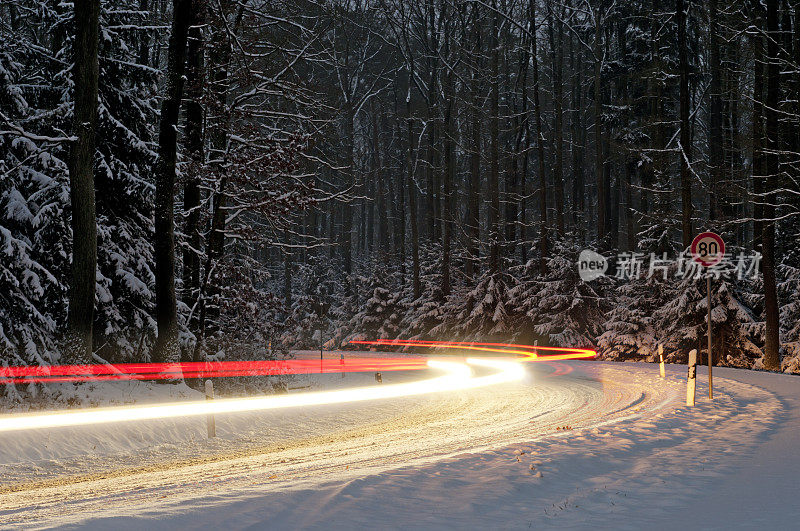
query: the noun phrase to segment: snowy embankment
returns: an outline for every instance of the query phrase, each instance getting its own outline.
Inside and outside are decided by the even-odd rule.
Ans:
[[[220,438],[206,441],[202,420],[184,419],[11,434],[0,436],[0,527],[83,525],[96,528],[183,528],[306,527],[322,529],[364,527],[501,528],[574,527],[578,528],[791,527],[800,517],[800,510],[793,499],[800,468],[797,446],[800,436],[800,381],[796,377],[727,369],[715,369],[715,399],[708,401],[703,370],[699,371],[698,406],[685,407],[685,367],[669,366],[666,380],[659,379],[657,365],[583,362],[531,364],[526,382],[447,395],[437,394],[395,400],[279,412],[233,415],[217,420]],[[372,375],[328,376],[330,385],[365,385]],[[419,377],[419,373],[384,375],[384,382]]]

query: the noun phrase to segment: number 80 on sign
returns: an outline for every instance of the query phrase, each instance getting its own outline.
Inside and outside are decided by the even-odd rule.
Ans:
[[[690,249],[691,254],[694,260],[705,267],[711,267],[719,263],[723,260],[725,252],[725,245],[722,237],[715,233],[711,232],[704,232],[697,235],[692,242]]]

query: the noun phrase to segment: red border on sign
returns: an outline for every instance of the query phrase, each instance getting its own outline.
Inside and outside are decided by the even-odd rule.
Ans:
[[[713,232],[704,232],[697,235],[693,240],[690,247],[690,250],[693,260],[699,263],[705,267],[710,267],[720,263],[723,259],[725,252],[725,244],[721,236]],[[710,237],[716,241],[720,248],[721,252],[716,255],[719,257],[712,261],[705,261],[697,255],[697,246],[701,239],[705,238]]]

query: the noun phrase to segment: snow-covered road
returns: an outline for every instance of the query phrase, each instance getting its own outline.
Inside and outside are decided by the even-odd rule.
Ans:
[[[714,372],[717,391],[712,404],[705,397],[701,372],[697,408],[685,408],[685,367],[670,367],[667,379],[659,379],[656,365],[583,362],[527,364],[529,376],[522,382],[478,389],[364,403],[234,415],[218,420],[219,439],[205,441],[199,419],[164,420],[128,425],[57,429],[0,435],[0,527],[23,528],[72,525],[102,528],[305,528],[401,527],[522,528],[547,526],[674,527],[694,512],[688,509],[724,486],[735,495],[737,487],[725,481],[741,474],[741,464],[790,429],[791,398],[799,382],[789,377],[728,370]],[[328,378],[327,385],[365,385],[368,375],[348,375],[346,379]],[[750,382],[754,377],[780,383],[775,390]],[[420,375],[384,374],[385,384]],[[773,451],[789,451],[781,443]]]

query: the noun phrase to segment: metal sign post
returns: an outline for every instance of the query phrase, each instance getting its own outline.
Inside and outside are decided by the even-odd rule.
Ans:
[[[704,232],[697,235],[692,242],[690,249],[693,259],[705,268],[709,268],[719,263],[723,260],[725,252],[725,244],[721,236],[712,232]],[[707,271],[706,276],[707,299],[708,351],[707,357],[708,361],[709,393],[709,399],[713,399],[712,367],[713,363],[712,336],[712,318],[711,295],[711,276]]]
[[[712,369],[713,363],[712,336],[712,321],[711,298],[711,279],[708,275],[706,279],[707,295],[708,317],[707,321],[708,327],[708,332],[707,336],[708,344],[708,377],[709,385],[708,389],[709,395],[709,399],[713,399]]]

